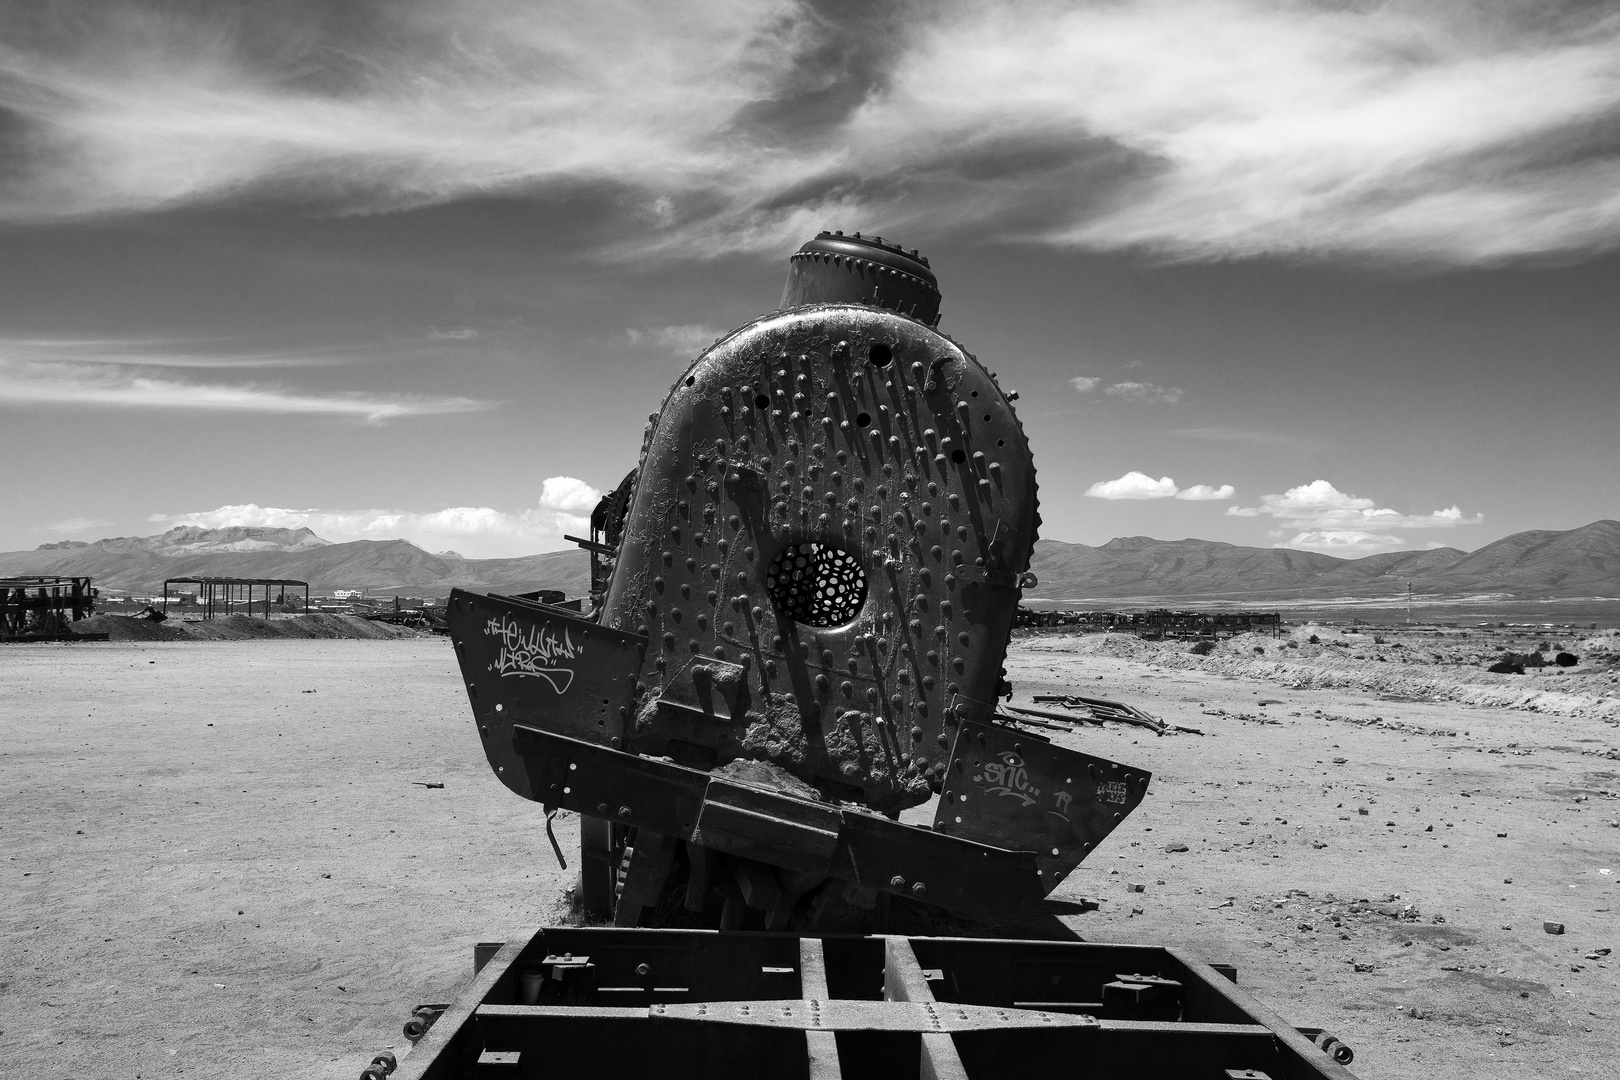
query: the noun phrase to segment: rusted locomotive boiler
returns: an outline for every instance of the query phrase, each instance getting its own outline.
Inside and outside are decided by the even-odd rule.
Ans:
[[[938,330],[940,295],[926,259],[876,238],[823,232],[793,255],[781,309],[727,334],[684,371],[647,427],[639,464],[596,513],[592,538],[594,605],[588,615],[518,598],[453,593],[449,624],[489,762],[505,784],[523,797],[586,816],[583,885],[587,906],[637,926],[675,880],[684,882],[683,904],[729,928],[813,929],[844,924],[893,894],[964,912],[1003,912],[1046,896],[1145,795],[1148,773],[1073,751],[995,721],[1005,653],[1039,523],[1033,458],[1009,394],[974,356]],[[896,818],[939,795],[931,828]]]

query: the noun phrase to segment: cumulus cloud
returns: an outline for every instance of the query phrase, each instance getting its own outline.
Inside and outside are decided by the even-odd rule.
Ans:
[[[1388,507],[1379,507],[1374,500],[1339,491],[1330,482],[1319,479],[1278,494],[1263,495],[1258,506],[1227,508],[1228,516],[1275,518],[1281,526],[1272,536],[1281,537],[1294,528],[1303,531],[1275,546],[1324,550],[1358,550],[1405,545],[1405,541],[1390,530],[1446,528],[1482,523],[1483,514],[1468,516],[1457,505],[1425,514],[1404,514]]]
[[[1290,539],[1274,546],[1318,551],[1331,554],[1343,554],[1353,557],[1375,553],[1406,545],[1406,540],[1397,536],[1348,530],[1312,530],[1299,533]]]
[[[1084,492],[1084,496],[1112,500],[1139,500],[1173,498],[1195,501],[1222,500],[1233,497],[1236,489],[1230,484],[1217,487],[1199,484],[1181,490],[1170,477],[1165,476],[1156,480],[1139,471],[1131,471],[1114,480],[1095,482]]]
[[[1085,393],[1092,391],[1103,381],[1099,377],[1080,376],[1075,376],[1069,380],[1072,387],[1078,392]]]
[[[1172,259],[1351,254],[1465,264],[1613,248],[1620,239],[1620,161],[1611,135],[1620,110],[1620,22],[1604,4],[1281,4],[1265,0],[1140,0],[1072,5],[1026,0],[912,6],[852,5],[835,14],[796,0],[608,0],[585,6],[517,0],[412,0],[352,5],[335,21],[320,6],[221,2],[181,9],[65,1],[19,7],[0,34],[0,104],[15,122],[0,192],[0,218],[34,220],[270,198],[341,212],[387,210],[472,197],[594,187],[613,193],[637,233],[618,253],[775,250],[829,221],[923,237],[949,226],[991,237],[1102,250],[1140,248]]]
[[[0,407],[43,405],[203,412],[322,415],[377,423],[407,417],[480,411],[494,404],[467,398],[310,391],[276,385],[206,381],[185,374],[186,369],[220,369],[318,366],[342,361],[326,354],[297,352],[255,353],[208,352],[191,343],[141,341],[31,341],[0,338]]]
[[[1235,496],[1235,489],[1233,485],[1226,484],[1215,487],[1209,485],[1195,484],[1177,493],[1176,498],[1193,501],[1215,501],[1229,499]]]
[[[514,513],[487,507],[452,507],[434,511],[413,511],[393,509],[329,510],[267,507],[251,503],[225,505],[212,510],[174,514],[154,514],[147,520],[172,526],[309,528],[322,538],[335,542],[405,539],[431,552],[452,547],[472,557],[514,557],[565,547],[564,534],[584,535],[589,527],[589,515],[602,493],[581,480],[559,476],[545,479],[536,506]]]

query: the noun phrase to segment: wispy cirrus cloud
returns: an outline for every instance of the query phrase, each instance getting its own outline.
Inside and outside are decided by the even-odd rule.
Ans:
[[[1177,387],[1166,387],[1151,383],[1129,381],[1112,384],[1103,391],[1109,395],[1132,401],[1172,404],[1179,402],[1184,395],[1184,391]]]
[[[1318,444],[1294,437],[1260,430],[1219,426],[1211,426],[1171,431],[1169,435],[1201,441],[1232,443],[1244,443],[1262,446],[1272,446],[1292,449],[1304,452],[1314,452],[1321,448]]]
[[[71,517],[38,527],[35,531],[69,535],[74,535],[88,532],[92,530],[111,526],[113,522],[105,519],[82,517]]]
[[[322,366],[344,360],[316,351],[241,352],[205,351],[197,343],[144,340],[50,340],[0,339],[0,408],[37,405],[200,412],[321,415],[376,423],[407,417],[480,411],[494,404],[468,398],[309,391],[276,385],[203,381],[185,374],[186,369],[243,369]]]
[[[1280,541],[1275,546],[1314,550],[1367,552],[1405,546],[1405,539],[1394,534],[1395,530],[1449,528],[1482,523],[1483,514],[1465,515],[1458,505],[1417,516],[1378,506],[1375,500],[1339,491],[1332,483],[1319,479],[1278,494],[1263,495],[1257,507],[1230,506],[1225,514],[1237,517],[1269,517],[1278,521],[1280,527],[1269,535]],[[1299,530],[1293,537],[1286,537],[1290,530]]]
[[[336,21],[319,5],[208,4],[183,10],[65,1],[17,7],[0,30],[0,104],[14,119],[0,218],[36,220],[268,198],[336,212],[376,212],[492,194],[533,195],[587,184],[616,192],[637,235],[615,249],[622,254],[775,249],[830,221],[927,236],[945,229],[1091,250],[1142,249],[1172,259],[1353,255],[1462,264],[1611,249],[1620,241],[1620,20],[1607,5],[1502,3],[1321,5],[1250,0],[1142,0],[1064,5],[1038,0],[831,9],[795,0],[611,0],[589,5],[503,0],[355,3]]]
[[[1178,387],[1168,387],[1153,383],[1137,381],[1121,381],[1104,386],[1103,378],[1091,376],[1075,376],[1069,380],[1071,387],[1081,394],[1091,394],[1100,388],[1103,394],[1127,401],[1176,404],[1184,397],[1184,391]]]
[[[642,328],[627,328],[625,333],[632,345],[644,346],[689,357],[695,357],[715,342],[726,331],[703,324],[682,324]]]
[[[228,340],[185,338],[0,338],[0,363],[83,364],[170,368],[250,369],[327,367],[351,363],[354,356],[323,349],[278,349],[274,350],[230,349]]]
[[[1215,501],[1233,498],[1236,489],[1230,484],[1216,486],[1196,484],[1184,489],[1179,487],[1171,477],[1163,476],[1156,480],[1144,473],[1133,470],[1116,479],[1093,483],[1083,494],[1088,497],[1110,500],[1142,500],[1172,498],[1190,501]]]
[[[535,505],[515,512],[486,507],[450,507],[435,511],[388,509],[329,510],[270,507],[250,503],[232,504],[205,511],[150,515],[148,522],[172,526],[308,528],[322,538],[334,542],[405,539],[429,551],[453,550],[470,557],[514,557],[564,547],[563,535],[588,533],[590,514],[603,493],[574,477],[558,476],[545,479]]]

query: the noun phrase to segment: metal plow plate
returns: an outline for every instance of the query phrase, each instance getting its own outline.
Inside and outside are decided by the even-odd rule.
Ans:
[[[1008,849],[1035,851],[1044,891],[1048,893],[1144,799],[1150,778],[1149,772],[1060,747],[1037,735],[1000,725],[963,721],[959,726],[945,785],[933,827],[936,832]]]

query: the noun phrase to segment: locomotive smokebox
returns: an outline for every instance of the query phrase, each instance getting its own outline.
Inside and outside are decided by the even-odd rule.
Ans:
[[[890,309],[932,326],[939,322],[941,295],[927,259],[896,244],[885,243],[882,238],[823,231],[790,256],[790,271],[780,306],[783,310],[818,303],[860,304]]]

